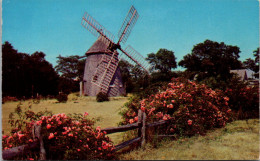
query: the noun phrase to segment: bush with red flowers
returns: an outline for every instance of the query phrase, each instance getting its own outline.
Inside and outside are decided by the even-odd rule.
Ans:
[[[101,132],[100,127],[94,128],[94,121],[87,118],[88,113],[85,112],[84,114],[67,115],[63,113],[50,116],[43,116],[37,121],[32,121],[29,123],[27,123],[26,129],[14,132],[10,136],[6,135],[3,135],[2,140],[2,146],[4,150],[21,145],[33,142],[32,130],[32,126],[36,124],[41,126],[41,135],[43,136],[44,146],[46,151],[46,155],[47,159],[70,160],[68,159],[79,160],[83,160],[108,159],[112,157],[111,151],[115,148],[114,147],[110,139],[106,136],[105,137],[105,132]],[[22,156],[14,159],[39,159],[39,154],[35,150],[30,152],[24,157]]]
[[[184,79],[177,78],[171,80],[173,81],[167,85],[166,90],[151,95],[147,98],[143,99],[139,102],[135,99],[127,104],[128,109],[123,112],[123,116],[124,120],[121,124],[127,124],[137,122],[138,118],[137,116],[137,112],[139,108],[147,114],[147,122],[154,122],[160,120],[171,120],[170,125],[160,130],[164,132],[162,133],[172,134],[180,136],[191,136],[195,134],[204,134],[208,130],[217,127],[221,127],[225,126],[227,122],[231,120],[231,110],[228,105],[229,98],[225,96],[222,91],[218,90],[213,90],[205,85],[201,85],[191,81]]]
[[[237,118],[240,119],[259,118],[259,85],[249,86],[245,84],[241,83],[234,83],[234,81],[228,89],[226,89],[225,94],[230,98],[229,103],[231,105],[229,105],[232,110],[237,112]]]

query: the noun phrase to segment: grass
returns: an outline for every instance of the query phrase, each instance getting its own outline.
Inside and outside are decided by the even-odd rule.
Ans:
[[[235,121],[229,124],[225,127],[220,129],[216,129],[208,132],[205,136],[194,136],[190,138],[183,138],[174,141],[170,140],[164,140],[158,144],[158,148],[153,148],[151,144],[147,144],[144,148],[140,148],[132,151],[126,154],[121,154],[119,157],[120,160],[206,160],[238,160],[242,159],[251,160],[259,160],[259,119],[251,119],[247,125],[246,121]]]
[[[76,97],[74,94],[69,95],[67,103],[57,103],[57,99],[42,100],[37,104],[32,104],[32,110],[35,112],[43,111],[46,109],[53,112],[54,114],[61,113],[81,113],[88,112],[90,118],[94,118],[97,120],[95,126],[100,126],[101,128],[114,127],[119,125],[117,124],[121,121],[121,117],[118,113],[123,104],[128,101],[128,97],[118,97],[110,98],[111,101],[107,102],[97,102],[95,97]],[[4,132],[4,134],[8,134],[10,132],[11,128],[8,122],[8,117],[10,113],[14,111],[17,106],[19,102],[7,102],[2,105],[2,129]],[[116,133],[114,134],[110,134],[109,136],[115,144],[121,142],[121,137],[122,133]],[[22,107],[26,107],[32,100],[28,100],[23,102],[22,103]]]

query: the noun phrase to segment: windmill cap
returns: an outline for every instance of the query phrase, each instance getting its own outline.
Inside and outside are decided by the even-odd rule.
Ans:
[[[86,53],[85,53],[87,56],[91,54],[106,53],[111,53],[111,52],[108,48],[107,50],[108,46],[108,45],[105,44],[101,39],[102,38],[98,38]]]

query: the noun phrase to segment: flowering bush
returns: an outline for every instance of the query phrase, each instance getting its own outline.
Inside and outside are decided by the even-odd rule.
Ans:
[[[238,119],[258,118],[259,116],[259,86],[242,86],[237,85],[235,86],[231,86],[230,88],[226,89],[225,94],[230,98],[229,102],[230,106],[231,109],[238,112]]]
[[[2,139],[3,150],[7,149],[24,144],[28,143],[33,142],[32,132],[32,127],[34,124],[41,125],[41,134],[43,138],[46,154],[47,159],[64,159],[68,160],[71,159],[75,160],[82,159],[90,160],[95,159],[108,159],[112,157],[111,152],[114,148],[114,147],[110,139],[104,135],[107,133],[101,131],[100,127],[94,128],[94,121],[87,119],[88,112],[83,114],[67,115],[63,113],[50,116],[42,116],[40,120],[28,123],[25,129],[13,133],[9,136],[5,134]],[[20,159],[39,159],[39,153],[31,152],[27,154],[26,158],[17,158]]]
[[[152,122],[160,120],[171,120],[171,124],[163,129],[164,133],[190,136],[196,134],[204,134],[206,130],[211,129],[215,127],[223,127],[230,119],[231,114],[231,110],[228,105],[229,98],[224,96],[223,92],[219,90],[213,90],[205,85],[197,84],[188,80],[182,79],[176,78],[178,79],[173,79],[171,83],[169,83],[165,91],[162,91],[151,95],[147,98],[143,99],[139,102],[134,102],[126,104],[129,108],[123,114],[124,119],[123,124],[127,124],[137,122],[138,119],[137,114],[138,107],[147,114],[147,121]]]

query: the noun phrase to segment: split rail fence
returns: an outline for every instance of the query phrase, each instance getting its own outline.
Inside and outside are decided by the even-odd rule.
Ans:
[[[138,112],[138,122],[136,123],[126,125],[117,127],[113,127],[109,128],[101,129],[102,132],[107,132],[105,133],[110,134],[119,132],[123,132],[131,130],[138,129],[138,136],[135,138],[124,142],[115,146],[115,149],[112,151],[115,152],[128,146],[135,143],[139,143],[141,147],[145,145],[146,139],[147,138],[146,129],[149,128],[164,125],[170,122],[168,121],[170,120],[161,120],[157,122],[146,124],[146,114],[140,110]],[[31,143],[24,145],[5,150],[2,152],[2,156],[4,160],[8,160],[12,159],[17,156],[26,154],[29,150],[37,148],[39,149],[40,156],[40,160],[46,160],[46,153],[44,148],[44,144],[42,138],[40,134],[41,128],[40,126],[35,125],[32,132],[34,137],[34,141]],[[162,136],[166,136],[168,135],[164,135]]]

